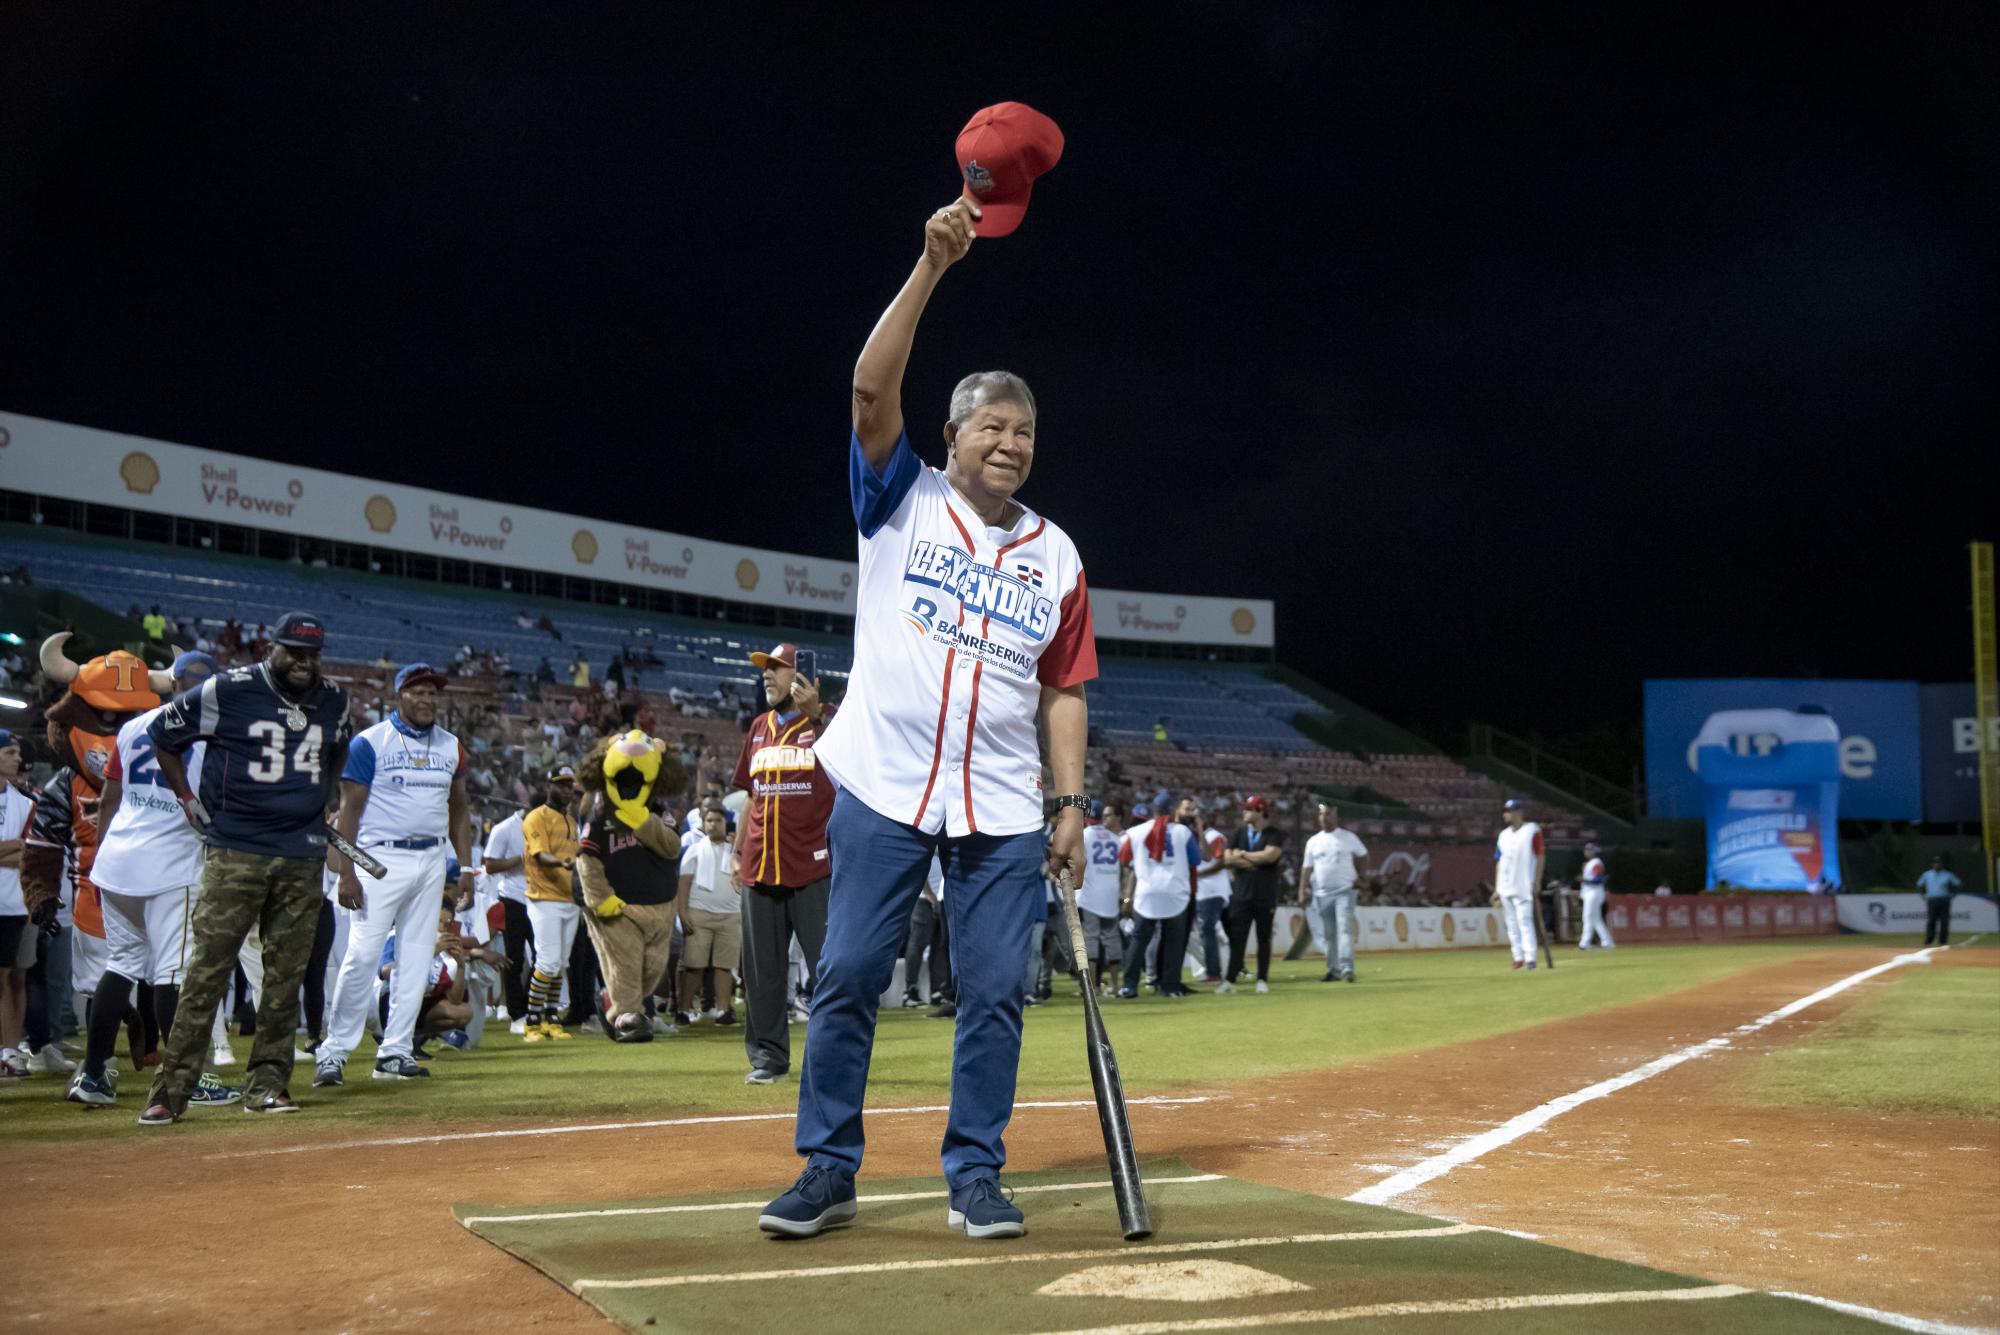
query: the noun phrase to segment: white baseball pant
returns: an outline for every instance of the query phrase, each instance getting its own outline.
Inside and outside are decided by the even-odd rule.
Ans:
[[[332,999],[327,1034],[317,1054],[318,1060],[342,1062],[359,1045],[376,998],[376,983],[385,942],[393,930],[396,938],[396,964],[388,981],[390,1002],[388,1019],[378,1046],[378,1058],[411,1056],[415,1026],[428,980],[429,966],[434,954],[445,880],[447,848],[442,842],[427,849],[400,849],[381,844],[369,849],[388,870],[382,879],[363,879],[364,907],[348,913],[348,937]]]
[[[566,970],[580,920],[581,907],[570,901],[551,901],[528,899],[527,904],[533,947],[533,968],[546,976],[560,978]]]
[[[1533,919],[1534,905],[1531,897],[1502,894],[1499,901],[1499,908],[1507,933],[1514,961],[1524,964],[1535,963],[1537,947],[1536,931]]]
[[[79,927],[71,927],[71,986],[74,996],[83,999],[92,998],[109,961],[109,944],[105,936],[93,936]]]
[[[1593,944],[1593,933],[1596,939],[1595,944],[1609,947],[1615,944],[1604,921],[1604,910],[1607,898],[1606,890],[1585,888],[1581,892],[1583,924],[1580,946],[1589,946]]]
[[[191,946],[189,923],[200,887],[187,885],[142,897],[101,889],[108,954],[108,969],[135,982],[180,985]]]

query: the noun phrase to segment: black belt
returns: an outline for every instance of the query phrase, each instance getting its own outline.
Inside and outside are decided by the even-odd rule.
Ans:
[[[385,841],[373,846],[410,850],[424,850],[436,847],[444,842],[440,837],[423,837],[398,840]]]

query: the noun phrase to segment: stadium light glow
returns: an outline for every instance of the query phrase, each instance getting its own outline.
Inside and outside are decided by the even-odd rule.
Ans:
[[[10,632],[0,632],[0,642],[18,646],[24,643],[23,637]]]
[[[28,703],[25,699],[11,695],[0,694],[0,709],[21,710],[28,708]]]

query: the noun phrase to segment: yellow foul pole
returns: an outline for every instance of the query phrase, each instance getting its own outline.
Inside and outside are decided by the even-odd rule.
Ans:
[[[1983,847],[1988,893],[2000,892],[2000,885],[1996,885],[1996,860],[2000,860],[2000,749],[1996,749],[1996,738],[2000,738],[2000,663],[1996,663],[1994,548],[1991,542],[1971,543],[1975,679]]]

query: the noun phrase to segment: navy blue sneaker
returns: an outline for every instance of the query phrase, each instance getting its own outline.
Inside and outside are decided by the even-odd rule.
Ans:
[[[970,1239],[1020,1237],[1026,1232],[1023,1213],[1012,1203],[1013,1193],[992,1178],[979,1178],[952,1192],[948,1217],[948,1226],[963,1229]]]
[[[851,1177],[835,1169],[808,1167],[789,1190],[771,1203],[759,1217],[759,1226],[764,1232],[798,1238],[812,1237],[829,1228],[844,1226],[852,1221],[857,1212],[856,1191]]]

